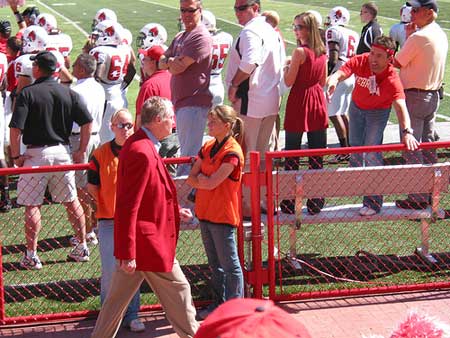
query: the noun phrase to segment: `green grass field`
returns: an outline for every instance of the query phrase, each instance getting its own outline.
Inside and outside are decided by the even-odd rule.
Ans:
[[[12,251],[3,253],[4,269],[4,283],[8,288],[10,299],[6,307],[7,316],[13,316],[99,308],[98,296],[91,296],[96,286],[92,280],[100,275],[100,265],[97,248],[92,250],[91,262],[82,264],[67,262],[66,257],[69,251],[68,238],[73,232],[60,205],[45,206],[40,255],[45,265],[41,272],[20,270],[18,266],[24,241],[23,228],[23,209],[16,209],[8,214],[0,215],[1,244]],[[62,30],[71,35],[74,43],[73,60],[80,51],[85,39],[84,32],[89,32],[93,16],[98,9],[104,7],[113,9],[118,15],[119,21],[135,35],[144,24],[157,21],[165,26],[169,34],[169,41],[177,33],[178,0],[147,0],[121,1],[115,0],[29,1],[28,5],[36,5],[44,12],[49,12],[55,15]],[[338,257],[354,256],[356,251],[361,248],[386,255],[393,254],[410,255],[412,250],[417,244],[417,225],[412,225],[384,223],[345,226],[337,225],[306,227],[297,248],[306,258],[331,256]],[[292,18],[297,14],[309,9],[316,9],[325,17],[331,7],[344,4],[351,12],[351,27],[359,32],[362,26],[358,15],[361,3],[311,0],[308,4],[293,0],[277,1],[262,1],[263,9],[273,9],[279,11],[281,18],[281,29],[288,44],[289,54],[294,46],[291,28]],[[196,299],[207,299],[208,289],[204,282],[205,272],[198,264],[205,264],[206,260],[198,231],[186,231],[181,234],[177,255],[192,284]],[[287,275],[286,280],[293,285],[284,287],[284,292],[292,292],[351,287],[356,286],[348,284],[324,283],[318,276],[298,274],[284,266]],[[203,6],[216,14],[220,28],[236,36],[240,29],[236,22],[233,10],[234,0],[205,0]],[[430,275],[430,271],[401,271],[393,274],[373,273],[382,281],[402,282],[406,279],[416,281],[447,278],[447,271],[441,270]],[[377,1],[380,8],[379,21],[387,33],[390,26],[398,21],[398,12],[402,1]],[[447,221],[440,221],[433,229],[433,249],[444,253],[450,245],[447,228]],[[450,0],[440,0],[441,14],[439,22],[449,35],[450,26]],[[134,113],[134,104],[139,84],[135,81],[128,90],[129,109]],[[450,119],[449,96],[443,100],[439,113],[444,116],[439,120]],[[42,285],[49,282],[81,280],[75,288],[72,284],[52,283],[48,291]],[[281,235],[281,250],[287,250],[287,228],[283,227]],[[9,8],[0,9],[0,17],[14,21]],[[146,293],[141,304],[155,303],[155,299],[151,293]],[[450,84],[450,70],[447,66],[445,82]],[[41,293],[47,296],[34,298],[30,293]],[[19,289],[21,293],[13,293]]]
[[[179,0],[141,0],[123,1],[113,0],[109,1],[101,0],[89,1],[85,0],[77,1],[59,1],[40,0],[27,2],[39,7],[42,12],[52,13],[57,18],[59,26],[63,31],[71,35],[74,43],[72,58],[74,59],[80,51],[85,39],[82,32],[90,32],[92,19],[98,9],[105,7],[115,11],[120,22],[133,33],[133,38],[146,23],[155,22],[161,23],[168,30],[169,42],[178,31],[177,24]],[[360,33],[362,25],[359,19],[360,5],[364,2],[348,2],[311,0],[306,3],[297,0],[269,1],[262,0],[262,9],[274,9],[280,14],[281,20],[280,28],[285,38],[288,42],[288,55],[295,45],[291,26],[293,18],[296,14],[311,9],[317,10],[325,18],[331,8],[337,5],[347,6],[351,14],[350,27]],[[203,0],[204,7],[216,14],[218,27],[236,36],[240,29],[235,17],[233,9],[234,0]],[[382,0],[376,2],[380,8],[379,21],[385,33],[389,32],[390,26],[398,21],[399,8],[403,2],[396,0],[392,1]],[[438,21],[448,35],[450,30],[450,0],[445,0],[439,1],[440,13]],[[439,114],[443,116],[437,120],[442,121],[450,120],[450,97],[446,97],[441,103]],[[137,81],[128,90],[129,109],[134,113],[134,106],[138,88]],[[0,9],[0,15],[14,22],[9,8]],[[446,68],[445,83],[450,84],[450,67]],[[283,108],[280,115],[284,116]]]

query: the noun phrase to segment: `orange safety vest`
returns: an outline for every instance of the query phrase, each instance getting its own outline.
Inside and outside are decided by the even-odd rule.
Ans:
[[[210,176],[217,171],[222,164],[225,157],[231,155],[236,155],[239,159],[238,169],[233,171],[228,177],[215,188],[211,190],[197,189],[195,200],[196,202],[195,207],[196,217],[200,220],[221,224],[225,224],[237,227],[240,223],[239,204],[240,200],[239,191],[244,163],[244,156],[241,147],[233,137],[229,137],[214,156],[211,158],[210,154],[213,147],[216,142],[216,138],[205,143],[201,150],[201,154],[203,155],[201,167],[201,173],[206,176]]]
[[[98,194],[98,199],[96,215],[96,219],[113,219],[114,217],[116,198],[117,171],[118,167],[119,159],[111,150],[111,142],[108,142],[93,152],[93,155],[99,164],[98,173],[100,177],[100,184]]]

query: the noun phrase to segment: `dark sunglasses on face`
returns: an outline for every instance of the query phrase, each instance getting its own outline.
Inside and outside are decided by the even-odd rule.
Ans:
[[[254,3],[250,3],[252,4],[247,4],[239,6],[234,6],[234,9],[236,12],[243,11],[247,10],[248,8],[254,5]]]
[[[292,28],[294,31],[298,31],[306,27],[305,25],[298,24],[294,24],[293,23]]]
[[[133,124],[131,123],[116,123],[118,124],[114,124],[117,128],[121,129],[125,129],[129,130],[133,128]]]
[[[201,8],[198,7],[196,8],[180,8],[180,12],[183,13],[194,13]]]

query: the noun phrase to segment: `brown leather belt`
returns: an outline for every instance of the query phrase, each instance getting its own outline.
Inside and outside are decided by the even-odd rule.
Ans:
[[[405,92],[414,92],[431,93],[435,93],[439,91],[437,90],[427,90],[415,88],[407,88],[409,89],[404,89]]]

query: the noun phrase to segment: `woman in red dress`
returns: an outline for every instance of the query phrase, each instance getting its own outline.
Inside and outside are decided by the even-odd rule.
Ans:
[[[326,132],[328,121],[325,98],[323,88],[326,79],[327,59],[325,47],[321,38],[317,20],[313,14],[307,12],[297,15],[294,19],[293,29],[297,40],[298,47],[293,50],[291,58],[284,68],[284,81],[287,86],[292,86],[287,102],[284,125],[286,136],[286,150],[301,149],[302,133],[307,132],[308,144],[309,149],[323,148],[327,147]],[[324,200],[319,198],[306,201],[308,212],[312,214],[319,213],[324,204]],[[309,157],[309,168],[314,169],[323,168],[322,157]],[[286,200],[281,203],[282,212],[294,213],[294,201]],[[298,170],[298,158],[287,158],[285,170]]]

